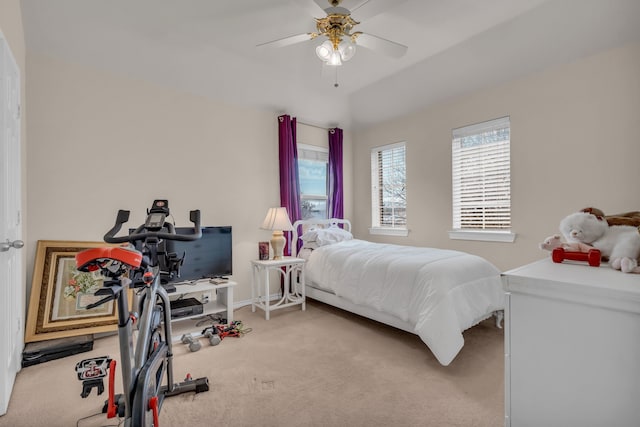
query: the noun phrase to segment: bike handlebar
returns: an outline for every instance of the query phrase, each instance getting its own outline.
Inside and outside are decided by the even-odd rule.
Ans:
[[[120,230],[123,224],[129,220],[130,211],[124,210],[119,210],[117,215],[116,222],[113,228],[104,235],[104,241],[108,243],[126,243],[124,242],[134,243],[137,241],[142,241],[148,238],[155,238],[168,240],[185,241],[191,241],[199,239],[202,235],[200,220],[200,210],[194,210],[190,211],[190,220],[194,225],[194,233],[189,235],[177,234],[169,232],[151,231],[141,231],[146,229],[142,225],[133,233],[126,236],[114,237]]]

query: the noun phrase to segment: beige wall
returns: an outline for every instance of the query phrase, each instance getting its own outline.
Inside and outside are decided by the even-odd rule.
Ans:
[[[557,232],[559,222],[566,215],[587,206],[596,206],[610,214],[640,209],[640,194],[637,189],[640,176],[640,45],[636,44],[608,51],[554,69],[546,70],[516,81],[466,96],[354,134],[354,229],[357,237],[372,240],[464,250],[487,258],[504,270],[547,256],[536,246],[544,237]],[[513,230],[518,234],[515,243],[494,243],[449,240],[447,232],[451,226],[451,129],[507,115],[511,117],[512,211]],[[409,238],[387,238],[367,235],[370,224],[370,148],[402,140],[407,141],[407,194]]]
[[[640,200],[634,186],[640,176],[635,162],[640,156],[640,120],[640,46],[634,45],[613,50],[437,106],[352,134],[345,133],[345,216],[353,220],[355,236],[373,240],[459,249],[485,256],[503,270],[546,256],[536,246],[546,236],[555,232],[562,216],[586,206],[597,206],[609,213],[640,209]],[[139,223],[152,198],[169,198],[178,225],[186,225],[186,211],[199,206],[205,224],[234,226],[234,279],[239,282],[235,301],[244,301],[250,297],[250,260],[256,256],[256,241],[268,239],[269,233],[258,228],[268,207],[279,204],[276,112],[243,109],[30,53],[27,59],[27,99],[29,107],[29,141],[27,161],[28,203],[28,274],[32,268],[37,239],[100,240],[119,207],[132,210],[131,223]],[[451,225],[450,129],[506,115],[512,116],[512,199],[513,227],[518,236],[514,244],[452,241],[446,235]],[[367,235],[370,222],[370,193],[369,148],[402,140],[407,140],[409,238],[385,238]],[[299,125],[299,141],[324,146],[323,132],[314,127]],[[147,165],[175,161],[170,173]]]
[[[235,294],[236,302],[250,299],[250,259],[257,259],[257,242],[270,238],[270,232],[259,229],[268,208],[279,204],[277,113],[235,107],[139,81],[124,78],[32,53],[28,58],[28,98],[31,106],[29,128],[32,142],[28,149],[30,270],[35,253],[35,242],[40,239],[98,241],[113,224],[118,209],[131,210],[130,224],[138,226],[144,219],[144,214],[154,198],[167,198],[177,225],[188,225],[188,210],[201,208],[203,225],[233,225],[234,278],[238,283]],[[309,143],[323,144],[314,140],[315,128],[307,132],[301,125],[301,134],[310,133]],[[344,139],[346,150],[351,151],[348,136]]]

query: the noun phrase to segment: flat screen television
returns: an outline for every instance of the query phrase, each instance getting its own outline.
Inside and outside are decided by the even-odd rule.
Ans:
[[[162,283],[172,283],[191,282],[202,279],[231,276],[232,272],[232,226],[208,226],[202,228],[202,237],[194,241],[175,241],[165,240],[163,249],[167,253],[174,253],[179,257],[185,256],[181,268],[179,278],[175,273],[171,275],[162,273],[161,278]],[[192,234],[193,228],[189,227],[175,227],[175,233],[180,234]],[[141,244],[136,244],[137,250],[141,249]],[[161,263],[161,271],[167,271]]]
[[[167,252],[173,252],[180,256],[185,255],[180,271],[180,277],[167,278],[171,282],[189,282],[201,279],[230,276],[232,272],[232,226],[217,226],[215,227],[202,227],[202,237],[194,241],[166,241]],[[176,234],[191,234],[194,229],[186,227],[175,227]]]

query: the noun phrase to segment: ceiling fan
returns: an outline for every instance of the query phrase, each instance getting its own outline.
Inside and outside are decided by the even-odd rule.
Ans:
[[[383,0],[365,0],[351,10],[341,6],[342,0],[327,0],[330,6],[326,8],[322,7],[323,0],[308,0],[311,4],[314,13],[324,12],[327,16],[320,18],[315,18],[316,24],[316,32],[305,33],[287,37],[260,44],[258,46],[282,47],[319,38],[327,38],[324,42],[316,47],[316,55],[327,65],[337,66],[352,58],[356,51],[356,45],[380,52],[394,58],[398,58],[404,55],[409,47],[374,35],[357,31],[353,32],[354,27],[361,23],[352,18],[352,12],[363,12],[361,16],[372,17],[382,12],[389,5],[383,5]]]

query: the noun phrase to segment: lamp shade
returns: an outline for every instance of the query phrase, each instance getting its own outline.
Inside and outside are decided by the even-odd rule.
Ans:
[[[269,209],[263,223],[261,229],[273,230],[272,238],[270,242],[274,253],[274,260],[278,260],[283,258],[283,249],[286,243],[283,231],[287,231],[294,230],[289,218],[285,207],[275,207]]]
[[[289,231],[293,230],[293,227],[288,216],[287,212],[285,207],[274,207],[269,209],[263,223],[261,227],[262,229],[271,230],[276,230]]]

